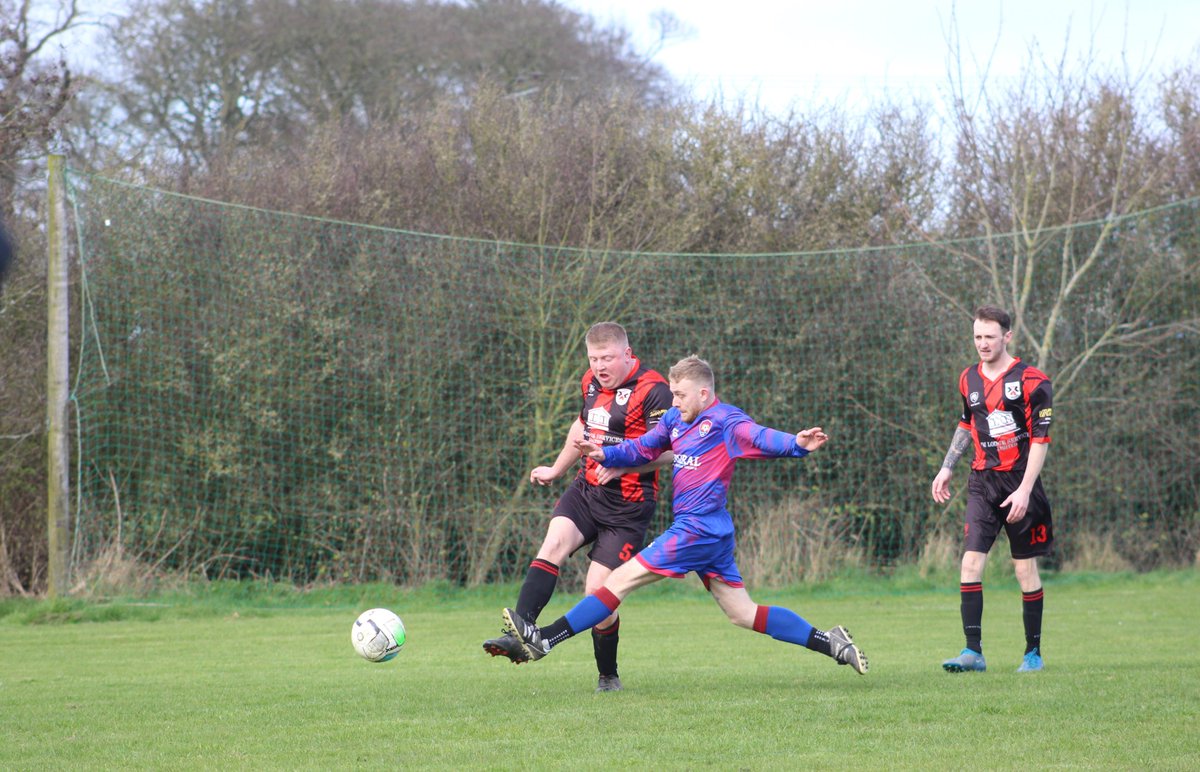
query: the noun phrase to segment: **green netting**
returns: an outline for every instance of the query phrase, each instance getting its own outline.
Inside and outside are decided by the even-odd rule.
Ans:
[[[755,581],[791,580],[852,563],[873,567],[916,562],[957,541],[964,502],[965,464],[955,474],[956,497],[947,507],[934,504],[928,492],[958,418],[956,376],[975,357],[970,338],[971,310],[982,301],[1012,307],[1012,286],[1028,294],[1012,350],[1050,373],[1056,384],[1054,441],[1044,476],[1059,527],[1059,562],[1104,550],[1137,567],[1193,562],[1200,540],[1196,422],[1200,380],[1197,201],[1042,235],[1036,245],[1008,237],[838,253],[710,256],[620,253],[447,238],[253,210],[73,174],[71,179],[82,252],[84,298],[75,402],[78,412],[76,566],[115,544],[152,567],[218,576],[473,583],[520,576],[540,540],[556,490],[531,487],[527,470],[553,458],[578,407],[578,379],[586,364],[582,335],[593,321],[617,320],[628,328],[635,352],[661,372],[689,352],[708,358],[718,373],[718,393],[765,424],[789,430],[820,424],[833,436],[829,447],[803,462],[750,462],[740,465],[732,498],[742,566]],[[664,495],[655,529],[669,519]]]

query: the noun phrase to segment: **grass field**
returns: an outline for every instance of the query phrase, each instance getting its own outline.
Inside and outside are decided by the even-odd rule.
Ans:
[[[499,631],[499,608],[515,600],[515,586],[462,591],[436,587],[407,592],[384,586],[322,589],[301,594],[273,585],[210,585],[134,603],[0,601],[0,769],[197,768],[315,769],[361,767],[540,769],[600,767],[674,769],[912,768],[917,769],[1200,769],[1200,575],[1192,571],[1138,575],[1063,575],[1046,577],[1045,672],[1016,674],[1023,645],[1018,590],[1013,582],[988,582],[984,622],[988,673],[949,675],[938,664],[961,649],[957,588],[912,581],[856,578],[819,587],[754,593],[759,603],[788,605],[821,628],[845,623],[871,659],[871,673],[861,677],[821,656],[730,626],[696,582],[665,582],[637,593],[622,608],[621,669],[626,691],[596,695],[590,636],[570,640],[541,662],[516,667],[483,654],[479,642]],[[409,641],[396,661],[376,665],[357,658],[348,640],[356,612],[373,604],[392,608],[405,619]],[[543,615],[546,622],[563,612],[574,598],[561,593]]]

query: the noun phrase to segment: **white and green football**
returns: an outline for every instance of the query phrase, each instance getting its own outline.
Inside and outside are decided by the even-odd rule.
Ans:
[[[385,608],[374,608],[363,612],[354,622],[351,633],[352,644],[356,652],[368,661],[375,662],[385,662],[394,658],[403,646],[406,640],[405,628],[399,616]]]

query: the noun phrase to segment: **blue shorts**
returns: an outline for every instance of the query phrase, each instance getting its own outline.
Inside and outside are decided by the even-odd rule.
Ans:
[[[677,522],[636,555],[635,559],[650,572],[673,578],[680,578],[693,571],[699,575],[707,588],[714,577],[730,587],[741,588],[744,584],[734,558],[735,537],[732,532],[722,535],[710,535],[699,533]]]

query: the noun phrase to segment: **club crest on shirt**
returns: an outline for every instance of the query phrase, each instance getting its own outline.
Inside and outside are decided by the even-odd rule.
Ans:
[[[587,396],[594,396],[596,392],[596,387],[594,381],[588,384],[587,392]]]
[[[710,419],[706,419],[698,426],[698,432],[700,437],[704,437],[708,434],[712,427],[712,423]]]
[[[618,389],[615,396],[615,400],[617,404],[622,406],[626,405],[631,395],[631,389]]]
[[[979,404],[979,393],[976,391],[972,391],[969,395],[969,404],[974,406]]]
[[[1021,395],[1021,381],[1005,382],[1005,397],[1011,400],[1018,399]]]

